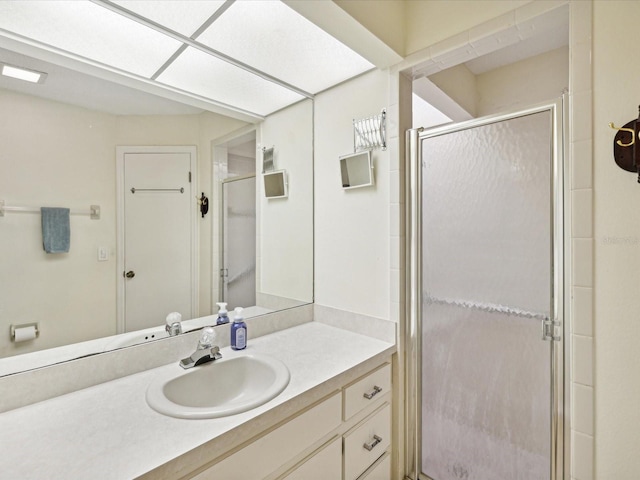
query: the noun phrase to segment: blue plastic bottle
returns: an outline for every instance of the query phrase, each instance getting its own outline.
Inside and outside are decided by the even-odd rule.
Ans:
[[[246,348],[247,342],[247,326],[243,319],[242,314],[242,308],[238,306],[235,310],[235,316],[234,321],[231,326],[231,348],[234,350],[241,350]]]
[[[228,313],[226,309],[227,303],[221,302],[216,304],[219,306],[218,318],[217,316],[216,324],[219,325],[229,323],[229,319],[227,313]]]

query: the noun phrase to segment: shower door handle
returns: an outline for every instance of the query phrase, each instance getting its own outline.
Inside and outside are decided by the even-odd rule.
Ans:
[[[541,325],[542,323],[542,340],[556,341],[560,341],[561,337],[555,334],[555,327],[561,326],[561,322],[553,320],[547,319],[543,319]]]

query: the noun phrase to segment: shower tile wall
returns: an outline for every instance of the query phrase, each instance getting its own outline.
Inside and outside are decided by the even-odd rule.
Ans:
[[[593,228],[592,117],[592,74],[591,65],[592,43],[592,1],[571,0],[570,6],[570,163],[572,261],[571,290],[571,385],[570,397],[571,401],[571,479],[576,480],[593,480],[594,476],[594,399],[593,357],[594,353],[593,320]]]

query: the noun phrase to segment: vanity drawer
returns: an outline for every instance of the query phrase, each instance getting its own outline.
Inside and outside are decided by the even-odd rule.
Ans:
[[[390,445],[391,433],[391,407],[389,403],[385,403],[384,406],[344,436],[344,480],[355,480],[379,458],[384,454]]]
[[[280,480],[329,480],[342,478],[342,446],[341,437],[338,437],[326,446],[305,461],[293,471]]]
[[[341,424],[341,394],[338,393],[272,431],[240,450],[192,478],[198,480],[244,480],[248,479],[257,480],[264,478],[283,464],[292,459],[336,428]]]
[[[391,454],[388,452],[386,452],[381,459],[378,460],[374,466],[373,466],[357,480],[391,480]]]
[[[391,364],[385,364],[384,366],[351,385],[344,390],[344,420],[347,420],[364,408],[372,404],[379,398],[391,391]]]

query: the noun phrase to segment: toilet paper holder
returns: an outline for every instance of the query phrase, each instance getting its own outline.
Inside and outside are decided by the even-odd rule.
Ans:
[[[35,338],[39,338],[39,328],[38,323],[34,322],[35,323],[29,323],[17,325],[10,325],[10,337],[12,342],[15,342],[16,332],[17,329],[32,327],[36,328],[35,329]]]

